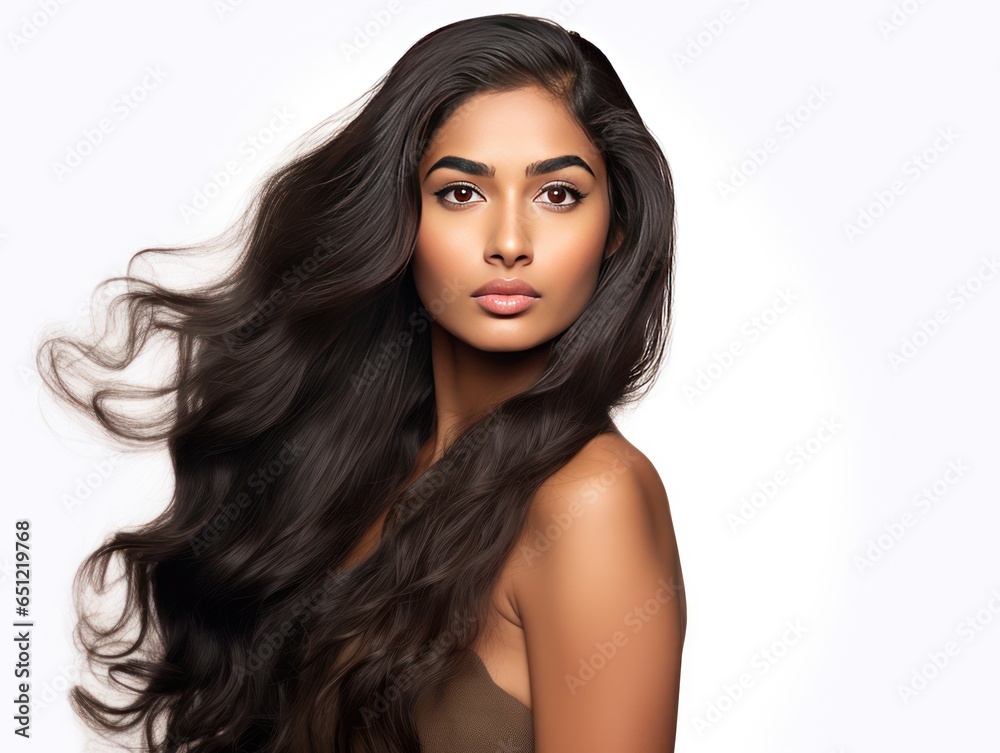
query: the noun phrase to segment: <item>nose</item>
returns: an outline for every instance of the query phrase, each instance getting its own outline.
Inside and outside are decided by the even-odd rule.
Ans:
[[[530,263],[533,257],[530,234],[530,218],[526,216],[520,202],[511,198],[494,202],[495,215],[492,219],[492,229],[484,250],[484,256],[488,262],[499,260],[506,266],[512,266],[520,261],[525,264]]]

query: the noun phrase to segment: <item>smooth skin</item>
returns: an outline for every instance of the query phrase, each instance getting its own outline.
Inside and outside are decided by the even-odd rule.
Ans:
[[[551,340],[581,315],[595,291],[602,257],[615,251],[618,239],[609,239],[610,197],[605,165],[600,153],[563,104],[539,87],[476,95],[455,111],[437,131],[419,165],[422,196],[421,218],[412,267],[420,300],[434,315],[431,344],[438,431],[421,450],[415,474],[440,457],[457,431],[491,406],[529,387],[542,374]],[[652,463],[616,430],[595,438],[540,488],[530,506],[528,525],[497,586],[500,648],[475,647],[496,683],[533,709],[536,753],[664,753],[674,750],[681,658],[687,613],[680,564],[665,490]],[[527,311],[507,316],[484,311],[470,293],[493,278],[522,278],[542,296]]]
[[[548,344],[582,313],[596,288],[601,260],[605,252],[610,216],[608,181],[602,156],[562,104],[541,89],[532,87],[508,92],[476,95],[459,108],[438,130],[418,166],[422,192],[421,217],[411,269],[423,306],[437,312],[431,325],[431,345],[439,424],[442,430],[435,447],[440,454],[455,426],[504,398],[528,388],[540,375],[546,363]],[[518,278],[530,284],[541,296],[529,310],[513,315],[498,315],[483,310],[470,293],[494,278]],[[532,176],[525,175],[531,165],[562,156],[577,157],[593,171],[576,164]],[[447,165],[450,157],[479,163],[493,175],[479,175]],[[580,201],[570,191],[586,193]]]

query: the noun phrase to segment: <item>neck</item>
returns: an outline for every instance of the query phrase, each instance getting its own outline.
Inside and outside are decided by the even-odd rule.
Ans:
[[[441,457],[454,439],[465,427],[505,400],[531,387],[543,373],[549,355],[550,341],[525,351],[511,351],[497,352],[479,350],[459,340],[436,323],[431,322],[431,356],[436,408],[436,428],[425,447],[424,453],[434,453],[428,460],[434,462]]]

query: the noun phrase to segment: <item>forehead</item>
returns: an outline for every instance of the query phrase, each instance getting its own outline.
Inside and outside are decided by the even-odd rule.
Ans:
[[[580,155],[597,171],[603,164],[600,153],[562,101],[541,87],[525,87],[510,91],[476,94],[460,106],[437,130],[420,162],[423,168],[447,154],[475,159],[495,165],[500,172],[505,164],[523,170],[524,165],[549,157],[570,153]]]

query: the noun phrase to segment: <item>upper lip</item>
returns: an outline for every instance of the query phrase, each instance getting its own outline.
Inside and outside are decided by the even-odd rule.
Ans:
[[[539,297],[536,291],[527,283],[519,279],[507,280],[500,278],[495,278],[475,290],[472,294],[473,297],[492,294],[505,295],[523,295]]]

